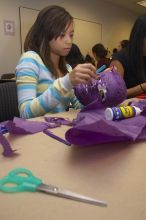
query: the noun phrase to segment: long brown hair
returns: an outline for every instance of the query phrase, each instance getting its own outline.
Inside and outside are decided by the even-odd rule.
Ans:
[[[50,53],[49,42],[53,39],[57,39],[60,35],[61,33],[65,31],[66,26],[73,22],[73,17],[67,12],[65,8],[59,6],[53,5],[54,6],[50,6],[46,7],[40,11],[35,22],[29,31],[26,37],[24,44],[24,51],[32,50],[38,53],[46,66],[53,74],[57,79],[57,74],[55,70],[55,68],[50,58]],[[66,65],[65,58],[61,56],[60,59],[59,64],[59,68],[64,75],[66,74],[67,70]]]

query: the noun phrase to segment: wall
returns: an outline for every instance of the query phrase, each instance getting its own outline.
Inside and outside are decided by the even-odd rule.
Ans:
[[[1,5],[0,10],[0,70],[0,74],[7,72],[14,72],[16,64],[21,54],[20,34],[19,13],[19,6],[29,7],[30,8],[41,9],[45,6],[51,4],[55,4],[63,6],[72,14],[72,16],[80,19],[87,20],[103,24],[102,25],[102,43],[111,50],[118,45],[119,41],[129,37],[129,33],[132,25],[137,15],[128,10],[123,9],[116,6],[111,5],[105,1],[97,0],[76,0],[72,1],[64,0],[30,0],[0,0]],[[3,24],[4,20],[9,20],[15,22],[15,36],[9,36],[4,34],[4,28]]]
[[[5,1],[1,1],[0,12],[0,73],[10,72],[14,72],[14,69],[17,61],[20,55],[20,45],[19,26],[19,20],[18,5],[18,1],[14,0],[15,1],[6,0]],[[8,20],[15,21],[15,36],[4,35],[4,23],[3,25],[4,20]]]
[[[75,27],[74,37],[73,39],[74,43],[78,45],[84,56],[88,53],[92,53],[92,49],[91,51],[92,46],[96,44],[97,42],[101,42],[102,40],[102,26],[101,24],[85,20],[74,18],[74,29]],[[23,46],[28,32],[35,21],[39,11],[34,9],[24,7],[20,7],[20,15],[21,33],[21,46],[22,50],[21,50],[23,53]],[[91,30],[89,31],[87,33],[87,30]]]

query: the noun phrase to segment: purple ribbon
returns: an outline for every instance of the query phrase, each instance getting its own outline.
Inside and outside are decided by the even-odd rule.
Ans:
[[[47,123],[48,121],[49,128],[53,128],[58,127],[62,125],[72,126],[74,124],[74,120],[72,120],[72,121],[67,118],[59,117],[49,117],[45,116],[44,118]]]
[[[63,143],[69,146],[71,146],[71,143],[66,140],[61,138],[58,136],[54,134],[50,131],[48,130],[44,130],[43,133],[55,139],[55,140],[59,140],[58,141]]]
[[[44,131],[43,132],[47,135],[67,145],[72,145],[67,141],[59,137],[48,130],[46,129],[51,128],[49,129],[53,128],[58,127],[62,125],[66,125],[71,126],[73,125],[75,121],[74,120],[70,121],[69,119],[65,119],[61,117],[44,117],[44,118],[46,122],[32,121],[26,120],[28,119],[23,119],[15,117],[13,120],[14,121],[8,121],[0,123],[0,143],[1,143],[4,150],[3,153],[4,156],[7,157],[11,156],[16,155],[15,150],[12,149],[9,143],[6,138],[3,134],[8,133],[8,132],[12,134],[31,134]]]
[[[1,132],[0,133],[0,143],[2,144],[3,150],[3,154],[2,152],[3,156],[8,157],[15,156],[16,154],[14,149],[13,151],[9,143],[6,138],[5,138]]]

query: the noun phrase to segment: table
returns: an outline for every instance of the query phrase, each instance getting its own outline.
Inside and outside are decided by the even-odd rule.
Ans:
[[[6,135],[11,144],[14,149],[18,149],[19,156],[12,158],[5,158],[0,154],[0,179],[12,169],[18,167],[24,167],[30,169],[35,175],[43,180],[47,184],[51,184],[72,190],[72,191],[98,199],[104,200],[108,202],[108,206],[105,208],[65,199],[37,192],[34,193],[28,192],[9,194],[0,192],[0,219],[3,220],[51,220],[134,220],[146,220],[146,214],[146,144],[143,142],[127,144],[123,143],[110,144],[86,147],[67,146],[48,136],[42,133],[38,133],[33,135]],[[56,114],[56,116],[65,117],[72,119],[76,117],[78,111],[70,110],[72,111]],[[65,132],[69,127],[63,126],[60,128],[56,128],[52,131],[64,138]],[[36,120],[42,120],[41,117]]]

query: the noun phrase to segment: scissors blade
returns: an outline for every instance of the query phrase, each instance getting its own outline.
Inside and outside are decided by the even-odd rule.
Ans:
[[[37,188],[37,190],[43,192],[54,195],[56,196],[65,198],[70,199],[77,201],[78,201],[91,204],[94,205],[105,207],[107,206],[107,203],[105,201],[97,200],[93,198],[89,197],[67,190],[56,187],[57,186],[48,185],[41,183],[43,184],[40,184]]]

